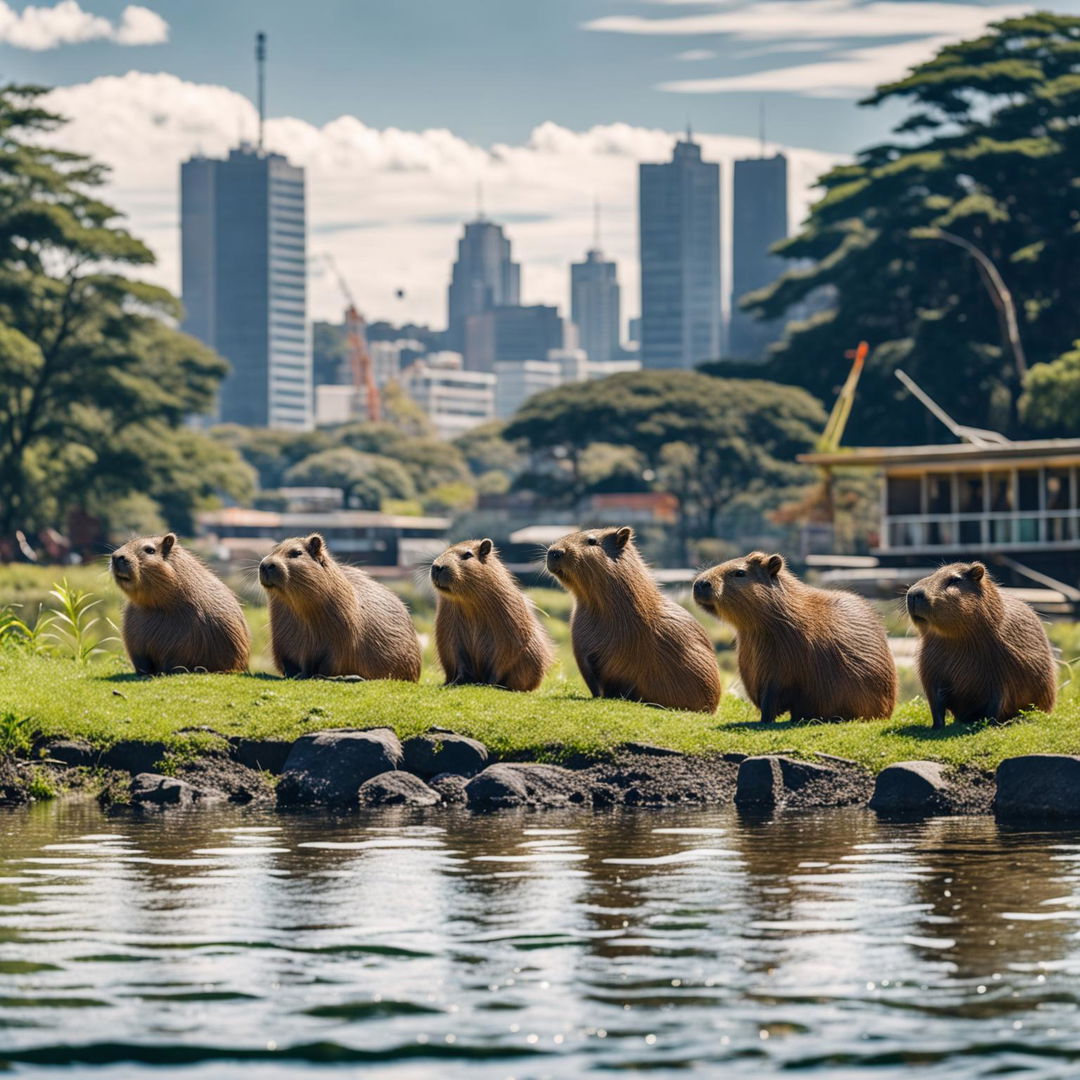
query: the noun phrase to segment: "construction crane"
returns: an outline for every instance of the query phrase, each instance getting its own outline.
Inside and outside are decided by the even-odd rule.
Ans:
[[[354,387],[358,395],[363,392],[365,398],[367,419],[372,422],[379,422],[381,418],[381,403],[379,391],[374,378],[373,365],[367,345],[365,321],[359,312],[348,284],[332,256],[327,253],[322,257],[335,276],[346,303],[344,318],[347,346]]]
[[[845,357],[852,360],[852,366],[834,404],[825,427],[814,448],[820,453],[835,453],[839,448],[852,408],[856,391],[869,349],[867,341],[860,341],[856,349],[845,351]],[[835,507],[832,469],[822,465],[820,481],[798,502],[780,507],[774,514],[774,519],[781,523],[808,522],[835,525]]]

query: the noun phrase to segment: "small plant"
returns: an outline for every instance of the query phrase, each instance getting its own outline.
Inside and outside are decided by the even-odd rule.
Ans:
[[[34,769],[26,787],[27,794],[36,801],[45,801],[57,798],[58,790],[52,779],[47,772],[41,769]]]
[[[59,607],[53,612],[55,629],[47,632],[60,650],[67,653],[78,663],[85,663],[94,657],[107,651],[105,646],[118,639],[114,637],[100,637],[95,629],[102,620],[92,610],[101,603],[100,598],[94,598],[89,592],[70,585],[66,578],[49,592],[57,602]]]
[[[14,608],[8,607],[0,611],[0,648],[11,647],[23,649],[35,655],[43,654],[51,648],[49,629],[55,619],[55,613],[39,609],[37,619],[31,624],[17,614]]]
[[[12,711],[8,711],[0,716],[0,758],[13,757],[19,754],[25,754],[30,750],[36,731],[31,717],[21,716]]]

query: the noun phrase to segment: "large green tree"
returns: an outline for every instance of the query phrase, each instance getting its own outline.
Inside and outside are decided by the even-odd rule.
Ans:
[[[179,528],[190,528],[193,509],[221,490],[241,495],[251,490],[251,474],[234,453],[181,426],[188,416],[207,410],[226,367],[219,357],[175,328],[179,304],[166,290],[125,276],[154,262],[150,250],[120,225],[120,214],[97,196],[106,176],[102,165],[55,147],[53,134],[63,121],[40,103],[44,89],[25,86],[0,87],[0,536],[17,528],[61,524],[66,511],[77,506],[107,511],[110,501],[138,490],[154,498],[170,523]]]
[[[627,448],[614,467],[620,471],[635,468],[631,490],[640,485],[671,492],[680,498],[684,537],[716,535],[722,515],[737,502],[754,495],[762,506],[774,493],[812,481],[813,472],[795,462],[796,455],[812,448],[827,419],[821,404],[802,389],[755,380],[722,379],[695,372],[643,371],[563,386],[537,395],[526,402],[503,433],[508,440],[523,439],[537,459],[529,481],[546,472],[571,500],[589,489],[596,463],[595,444],[613,444],[603,452],[611,458],[613,446]]]
[[[978,39],[946,46],[902,79],[881,87],[863,105],[903,102],[909,111],[888,142],[870,147],[822,178],[823,193],[800,232],[777,249],[797,265],[777,282],[753,295],[743,304],[767,319],[813,313],[793,325],[764,372],[827,399],[846,373],[845,351],[864,338],[872,345],[846,442],[901,443],[942,437],[944,432],[892,377],[896,367],[906,370],[960,422],[1021,434],[1026,429],[1017,407],[1029,366],[1054,361],[1080,334],[1080,312],[1073,297],[1080,272],[1080,192],[1075,173],[1080,154],[1080,17],[1038,13],[997,23]],[[1014,335],[1004,294],[1010,294],[1017,317]]]

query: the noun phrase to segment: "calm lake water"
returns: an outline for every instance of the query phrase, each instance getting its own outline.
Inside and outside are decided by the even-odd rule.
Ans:
[[[474,816],[462,812],[326,818],[217,810],[143,821],[104,817],[91,805],[69,804],[0,814],[0,1073],[101,1077],[291,1077],[321,1072],[389,1078],[570,1078],[647,1070],[650,1076],[768,1077],[802,1073],[828,1077],[1077,1077],[1080,1072],[1080,833],[1005,831],[986,818],[888,824],[852,810],[751,819],[723,810]]]

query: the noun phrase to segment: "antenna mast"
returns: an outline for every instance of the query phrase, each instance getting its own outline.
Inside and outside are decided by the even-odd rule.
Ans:
[[[265,102],[265,72],[266,50],[266,33],[259,31],[256,36],[257,92],[258,122],[258,134],[257,145],[258,151],[262,153],[264,142]]]

